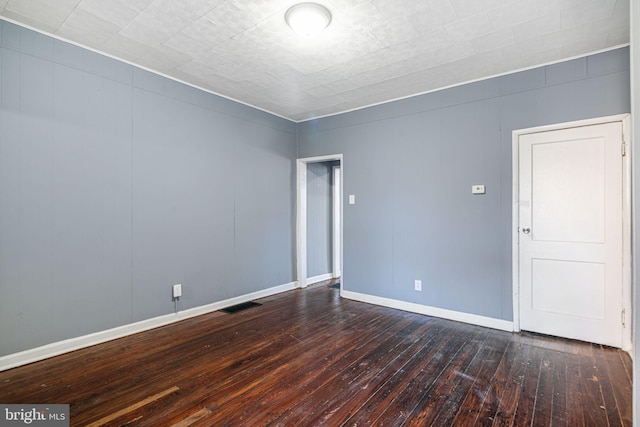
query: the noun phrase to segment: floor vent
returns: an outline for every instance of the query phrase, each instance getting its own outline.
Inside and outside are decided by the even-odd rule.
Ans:
[[[221,311],[225,312],[230,314],[245,310],[253,307],[262,305],[262,304],[251,301],[247,302],[246,302],[231,306],[220,310]]]
[[[340,283],[335,283],[335,284],[328,286],[331,288],[336,289],[340,289]]]

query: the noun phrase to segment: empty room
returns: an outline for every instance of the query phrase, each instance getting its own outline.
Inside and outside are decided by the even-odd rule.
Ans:
[[[401,426],[640,426],[639,319],[640,210],[635,210],[640,193],[636,143],[640,136],[640,2],[633,0],[316,0],[307,3],[290,0],[0,0],[0,425],[115,426]]]

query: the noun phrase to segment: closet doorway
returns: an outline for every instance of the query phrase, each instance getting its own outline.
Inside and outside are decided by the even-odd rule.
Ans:
[[[305,158],[297,160],[297,265],[297,287],[305,287],[311,284],[342,276],[342,196],[343,178],[342,155],[325,156]]]

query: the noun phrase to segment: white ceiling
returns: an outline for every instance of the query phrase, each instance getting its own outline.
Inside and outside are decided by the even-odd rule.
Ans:
[[[297,36],[284,22],[284,13],[296,0],[0,0],[0,16],[158,72],[215,93],[246,103],[296,121],[333,114],[470,81],[623,45],[629,43],[629,0],[315,0],[327,7],[333,15],[332,23],[320,36],[310,39]]]

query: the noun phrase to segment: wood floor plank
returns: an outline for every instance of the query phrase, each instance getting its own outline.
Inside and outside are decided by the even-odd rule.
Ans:
[[[470,394],[475,394],[475,389],[481,379],[487,377],[487,370],[495,373],[495,368],[505,351],[509,341],[503,334],[492,332],[485,341],[482,347],[472,362],[464,373],[460,373],[458,380],[451,393],[447,396],[446,400],[441,409],[433,421],[433,425],[454,425],[454,420],[461,410],[463,410],[464,403]],[[464,421],[458,419],[459,424],[464,424]],[[474,422],[476,417],[472,417]]]
[[[326,424],[328,418],[334,415],[333,409],[337,409],[336,404],[344,405],[344,400],[359,393],[369,379],[382,370],[406,350],[406,346],[415,342],[417,338],[407,335],[416,330],[421,325],[413,322],[398,332],[398,336],[405,336],[404,340],[385,340],[368,349],[364,352],[360,353],[360,357],[350,357],[351,363],[345,366],[330,379],[317,387],[309,388],[308,394],[289,408],[286,414],[281,414],[278,418],[273,420],[273,425],[299,425],[303,424],[318,425]],[[325,396],[319,400],[317,396]]]
[[[567,376],[567,356],[561,352],[556,355],[555,361],[549,372],[553,379],[553,391],[551,424],[554,426],[563,427],[563,426],[570,427],[568,423],[568,390],[567,385],[568,381]]]
[[[478,419],[476,425],[487,426],[492,426],[494,422],[504,405],[502,399],[506,388],[509,382],[511,372],[519,367],[521,352],[520,346],[514,344],[508,346],[501,361],[496,370],[486,394],[480,411],[478,415]]]
[[[626,375],[629,382],[630,384],[632,381],[632,376],[633,378],[632,371],[633,371],[632,367],[633,363],[629,354],[625,352],[616,352],[617,355],[620,359],[624,368],[624,371]]]
[[[556,361],[553,356],[555,352],[547,352],[540,361],[540,369],[536,394],[532,426],[538,426],[542,427],[551,425],[554,390],[553,371]]]
[[[595,359],[599,374],[598,375],[605,410],[608,422],[610,426],[620,426],[624,425],[617,405],[615,396],[611,382],[608,365],[604,354],[606,349],[601,348],[602,351],[595,352]]]
[[[542,347],[534,346],[531,350],[528,357],[521,391],[514,419],[514,425],[531,425],[534,417],[535,403],[541,366],[541,359],[546,351]]]
[[[208,420],[216,423],[235,413],[241,408],[243,421],[250,417],[252,410],[256,409],[256,405],[247,397],[255,389],[261,395],[269,392],[269,384],[275,384],[281,391],[283,380],[288,384],[294,384],[289,377],[292,373],[306,373],[320,377],[319,381],[325,381],[330,371],[336,370],[340,363],[349,361],[354,351],[362,351],[368,343],[375,342],[377,335],[385,333],[388,329],[401,327],[403,320],[398,317],[392,318],[381,316],[381,307],[366,311],[365,315],[351,318],[351,327],[354,333],[360,329],[377,331],[375,335],[359,334],[355,337],[350,334],[339,334],[341,326],[328,325],[305,333],[304,340],[291,339],[288,345],[274,352],[260,357],[248,368],[242,365],[231,365],[228,369],[216,375],[217,380],[203,387],[199,384],[184,385],[185,390],[191,390],[190,397],[207,404],[213,413]],[[317,353],[332,355],[343,352],[337,364],[330,365],[328,369],[322,369],[322,364],[313,369],[306,369],[309,363],[323,360],[317,358]],[[309,387],[311,377],[306,377],[302,384]],[[267,413],[258,412],[263,419]],[[245,400],[249,400],[250,406],[245,405]],[[329,338],[337,336],[337,340]],[[208,398],[211,394],[215,399]]]
[[[173,393],[179,390],[179,388],[175,386],[155,394],[146,398],[127,407],[112,413],[109,415],[99,419],[86,425],[88,427],[97,427],[106,425],[114,420],[152,403],[171,393]]]
[[[532,346],[513,344],[517,349],[516,355],[510,369],[498,401],[497,411],[494,417],[493,427],[512,425],[518,406],[524,380],[526,376],[527,364],[531,354]]]
[[[360,410],[368,401],[370,396],[372,396],[386,384],[397,372],[402,370],[413,357],[417,353],[426,346],[433,342],[433,338],[445,329],[445,324],[440,322],[429,322],[423,324],[423,328],[418,329],[414,334],[416,339],[412,343],[387,365],[382,369],[378,371],[370,371],[365,375],[360,375],[354,383],[355,387],[360,386],[360,391],[349,396],[344,392],[340,392],[340,399],[333,399],[332,405],[328,406],[321,415],[332,414],[332,418],[336,420],[347,420]],[[350,402],[353,404],[342,404]]]
[[[442,412],[448,410],[455,415],[455,411],[448,407],[456,407],[456,402],[463,397],[465,387],[459,384],[464,381],[470,384],[482,365],[483,359],[487,354],[483,349],[488,348],[487,341],[491,333],[483,333],[477,338],[466,343],[465,353],[457,355],[448,366],[446,370],[429,389],[425,391],[409,417],[407,425],[417,426],[430,425],[434,424]],[[446,416],[437,421],[437,425],[447,425]]]
[[[339,359],[332,359],[332,364],[316,357],[314,351],[322,350],[318,343],[332,343],[326,339],[314,341],[306,352],[307,357],[299,358],[299,352],[292,353],[293,358],[284,365],[281,360],[276,361],[279,366],[272,366],[270,372],[261,377],[256,377],[255,381],[242,388],[240,384],[235,384],[236,392],[229,390],[224,393],[234,393],[235,401],[233,406],[227,405],[223,407],[224,401],[217,400],[215,420],[225,419],[229,414],[237,411],[236,406],[252,405],[243,413],[243,420],[248,420],[257,415],[264,421],[271,414],[275,417],[282,414],[277,411],[270,411],[271,408],[281,408],[282,406],[272,406],[268,408],[254,403],[259,396],[255,391],[260,390],[260,394],[267,393],[275,388],[280,389],[282,380],[294,387],[298,384],[305,388],[304,393],[299,390],[285,398],[287,414],[291,414],[300,403],[301,394],[305,397],[314,392],[343,371],[353,360],[357,360],[372,351],[379,345],[378,338],[382,335],[396,335],[411,321],[407,318],[401,321],[397,321],[363,326],[364,329],[371,327],[377,330],[377,334],[367,339],[359,340],[350,339],[344,341],[340,347],[332,351],[344,350]],[[302,380],[295,374],[301,374],[305,377]]]
[[[405,390],[409,382],[419,374],[425,367],[425,366],[437,356],[441,357],[440,351],[443,346],[449,346],[452,342],[454,337],[455,325],[449,324],[437,331],[432,333],[432,338],[423,346],[397,371],[380,387],[372,393],[353,415],[343,422],[342,425],[356,426],[363,425],[371,425],[392,405],[397,397],[396,390]],[[457,341],[452,344],[456,345]]]
[[[211,414],[211,410],[207,408],[203,408],[189,416],[181,421],[171,425],[171,427],[189,427],[194,425],[198,422],[206,418]]]
[[[625,364],[631,360],[629,355],[610,348],[601,348],[601,351],[596,352],[596,360],[605,380],[601,386],[603,393],[606,397],[605,403],[611,424],[614,425],[632,426],[632,383],[626,372]],[[623,363],[619,362],[623,359]]]
[[[581,407],[586,426],[610,426],[606,414],[606,409],[604,404],[600,382],[600,374],[595,361],[595,357],[582,357],[576,361],[579,367],[580,377],[575,380],[580,388]]]
[[[71,425],[171,426],[322,425],[432,425],[437,426],[506,425],[631,426],[631,365],[629,355],[618,350],[535,334],[512,334],[341,299],[338,290],[319,285],[258,300],[262,305],[233,314],[215,312],[0,373],[0,403],[69,403],[71,408]]]
[[[512,343],[508,343],[502,346],[490,357],[485,362],[474,382],[461,404],[459,409],[452,422],[452,425],[461,426],[474,426],[482,408],[498,367],[506,355],[507,349]]]
[[[585,426],[585,420],[583,410],[577,403],[583,401],[581,382],[582,378],[580,364],[574,362],[569,364],[568,362],[566,372],[567,372],[568,390],[567,397],[569,402],[575,403],[573,405],[567,404],[567,412],[568,410],[567,418],[569,426]]]
[[[212,345],[211,351],[200,352],[202,343],[197,343],[198,355],[190,351],[191,363],[202,368],[201,372],[197,372],[189,382],[191,388],[201,385],[202,372],[206,372],[207,376],[212,375],[231,381],[237,376],[247,376],[261,364],[269,354],[273,353],[278,348],[289,347],[295,340],[288,335],[284,334],[271,341],[263,340],[256,340],[253,331],[259,330],[250,322],[244,321],[241,316],[235,315],[234,319],[229,321],[230,327],[234,333],[230,334],[226,332],[216,335],[222,335],[222,340],[216,345]],[[165,370],[160,371],[154,370],[148,371],[145,367],[136,379],[136,388],[145,389],[155,382],[159,381],[157,374],[163,375]],[[163,363],[163,367],[170,372],[176,372],[185,367],[181,359],[182,349],[178,346],[179,351],[173,354],[169,353],[164,355],[164,359],[168,361]],[[118,386],[123,385],[121,380],[113,380],[112,388],[101,394],[101,401],[121,399],[122,391]],[[233,341],[246,351],[239,356],[236,351],[236,357],[227,358],[227,347],[234,347],[225,345]],[[205,393],[212,392],[207,386],[198,388]],[[86,405],[92,405],[97,402],[93,399],[88,399]],[[251,340],[244,339],[245,335],[252,336]],[[153,360],[157,359],[157,354],[154,354]],[[145,362],[150,361],[146,357]]]
[[[430,394],[436,386],[441,385],[448,388],[445,380],[438,381],[442,378],[452,378],[454,370],[464,369],[476,353],[479,346],[477,338],[485,333],[478,328],[472,332],[471,336],[464,336],[456,335],[447,347],[443,348],[431,358],[427,365],[411,378],[402,390],[396,393],[396,397],[376,421],[377,425],[385,426],[396,425],[404,425],[405,419],[409,420],[415,410],[423,400],[435,397],[436,393]]]

